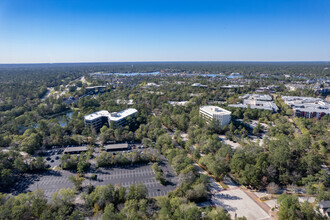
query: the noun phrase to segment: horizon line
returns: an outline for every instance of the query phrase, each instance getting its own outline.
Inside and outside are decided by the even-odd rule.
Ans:
[[[71,62],[22,62],[4,63],[0,63],[0,65],[25,65],[52,64],[92,64],[121,63],[195,63],[207,63],[205,62],[214,63],[221,62],[226,63],[224,62],[233,63],[277,63],[281,62],[288,63],[295,63],[310,62],[308,63],[316,62],[314,63],[321,62],[323,63],[330,62],[330,60],[303,60],[285,61],[281,60],[265,61],[218,61],[208,61],[204,60],[200,61],[192,61],[186,60],[184,61],[95,61],[87,62],[83,61]]]

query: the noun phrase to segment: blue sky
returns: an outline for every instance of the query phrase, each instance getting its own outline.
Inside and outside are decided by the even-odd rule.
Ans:
[[[330,0],[219,0],[215,1],[205,0],[201,1],[159,0],[148,1],[106,0],[0,0],[0,63],[45,63],[68,62],[106,62],[129,61],[330,61]]]

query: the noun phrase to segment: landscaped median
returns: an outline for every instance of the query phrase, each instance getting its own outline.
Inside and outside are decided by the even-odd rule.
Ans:
[[[159,163],[155,163],[152,165],[152,169],[156,176],[155,179],[161,183],[163,185],[167,184],[166,183],[166,178],[165,180],[162,168],[157,164]]]
[[[199,163],[196,159],[192,158],[195,163],[201,168],[210,176],[224,189],[229,189],[229,186],[222,181],[220,180],[207,170],[207,168]],[[190,156],[192,155],[188,154],[189,157],[192,157]]]

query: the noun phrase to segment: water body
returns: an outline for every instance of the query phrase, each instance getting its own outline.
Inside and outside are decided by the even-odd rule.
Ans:
[[[241,75],[231,75],[226,77],[229,79],[240,78],[244,77]]]
[[[69,112],[64,115],[58,116],[57,118],[59,121],[59,123],[61,127],[65,127],[70,120],[73,112]]]
[[[143,72],[141,73],[92,73],[91,75],[107,76],[115,75],[120,76],[140,76],[138,75],[143,76],[148,76],[157,75],[161,73],[159,72]]]

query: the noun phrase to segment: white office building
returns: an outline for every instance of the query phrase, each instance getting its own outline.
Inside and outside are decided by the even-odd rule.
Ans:
[[[114,127],[123,126],[127,124],[127,118],[130,117],[134,117],[134,116],[137,112],[137,110],[133,108],[129,108],[120,112],[116,112],[110,113],[108,111],[104,110],[99,111],[85,116],[84,117],[85,124],[93,126],[96,130],[98,130],[104,125],[113,125]]]
[[[330,115],[330,104],[324,101],[323,99],[311,97],[288,96],[287,96],[282,96],[283,101],[289,106],[290,106],[293,111],[294,116],[296,117],[315,118],[319,118],[319,119],[326,115]]]
[[[231,112],[222,108],[215,106],[201,106],[200,109],[200,114],[207,122],[208,123],[213,122],[221,128],[230,123],[231,119]]]
[[[232,104],[228,105],[229,107],[242,108],[249,108],[254,109],[267,110],[276,112],[279,110],[275,103],[272,101],[272,97],[268,95],[262,94],[246,94],[238,98],[243,99],[243,103]]]

